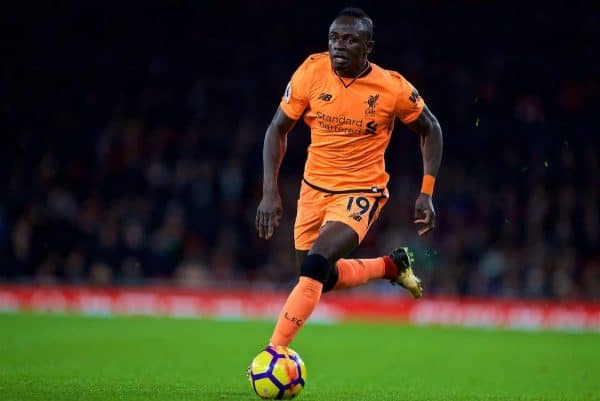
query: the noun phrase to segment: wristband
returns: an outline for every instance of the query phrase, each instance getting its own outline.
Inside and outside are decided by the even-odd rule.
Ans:
[[[427,174],[425,176],[424,174],[420,193],[427,194],[427,195],[432,196],[434,188],[435,181],[435,177],[433,175]]]

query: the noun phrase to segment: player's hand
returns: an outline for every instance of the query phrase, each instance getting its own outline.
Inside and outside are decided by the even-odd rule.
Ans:
[[[278,193],[263,193],[263,196],[259,204],[257,211],[256,220],[255,222],[259,237],[268,240],[273,236],[274,229],[278,227],[281,220],[282,212],[282,204],[280,196]]]
[[[435,212],[432,201],[431,196],[421,193],[418,197],[415,204],[414,221],[419,236],[422,236],[433,229],[435,226],[436,213]]]

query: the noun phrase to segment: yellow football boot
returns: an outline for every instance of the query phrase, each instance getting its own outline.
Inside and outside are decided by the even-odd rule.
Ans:
[[[391,280],[392,284],[398,284],[408,290],[415,299],[420,298],[423,293],[423,288],[421,284],[421,280],[414,274],[412,267],[414,260],[414,256],[408,247],[402,247],[394,250],[389,256],[398,268],[398,275],[395,280]]]

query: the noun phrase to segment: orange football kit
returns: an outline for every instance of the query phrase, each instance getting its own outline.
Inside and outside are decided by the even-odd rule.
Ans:
[[[385,169],[384,153],[389,143],[396,116],[405,124],[415,121],[423,110],[424,102],[414,87],[399,73],[384,69],[372,63],[358,78],[342,78],[335,73],[331,65],[328,52],[310,55],[293,75],[280,104],[280,108],[289,118],[297,120],[304,115],[304,120],[311,130],[311,139],[301,187],[294,230],[296,250],[309,250],[319,233],[320,228],[328,221],[341,221],[356,231],[361,242],[389,198],[387,187],[389,176]]]

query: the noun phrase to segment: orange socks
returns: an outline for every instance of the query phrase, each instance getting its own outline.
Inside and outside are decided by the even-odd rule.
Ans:
[[[289,295],[283,307],[269,343],[274,346],[288,346],[317,306],[323,289],[323,284],[319,281],[301,274],[298,282]],[[337,261],[338,280],[333,290],[353,287],[361,285],[372,279],[395,279],[399,271],[394,262],[387,256],[371,259],[341,259]],[[309,255],[311,260],[306,259],[301,269],[305,269],[311,276],[318,277],[318,272],[324,271],[322,264],[326,266],[328,262],[322,257],[317,255]]]
[[[333,289],[335,290],[354,287],[364,284],[368,281],[374,279],[393,279],[398,275],[398,270],[396,266],[389,256],[384,256],[379,258],[367,259],[339,259],[336,264],[338,271],[338,280]]]
[[[316,280],[306,276],[300,276],[298,282],[290,294],[280,314],[272,336],[270,340],[271,345],[278,346],[288,346],[298,331],[316,307],[319,301],[322,292],[323,284]]]

